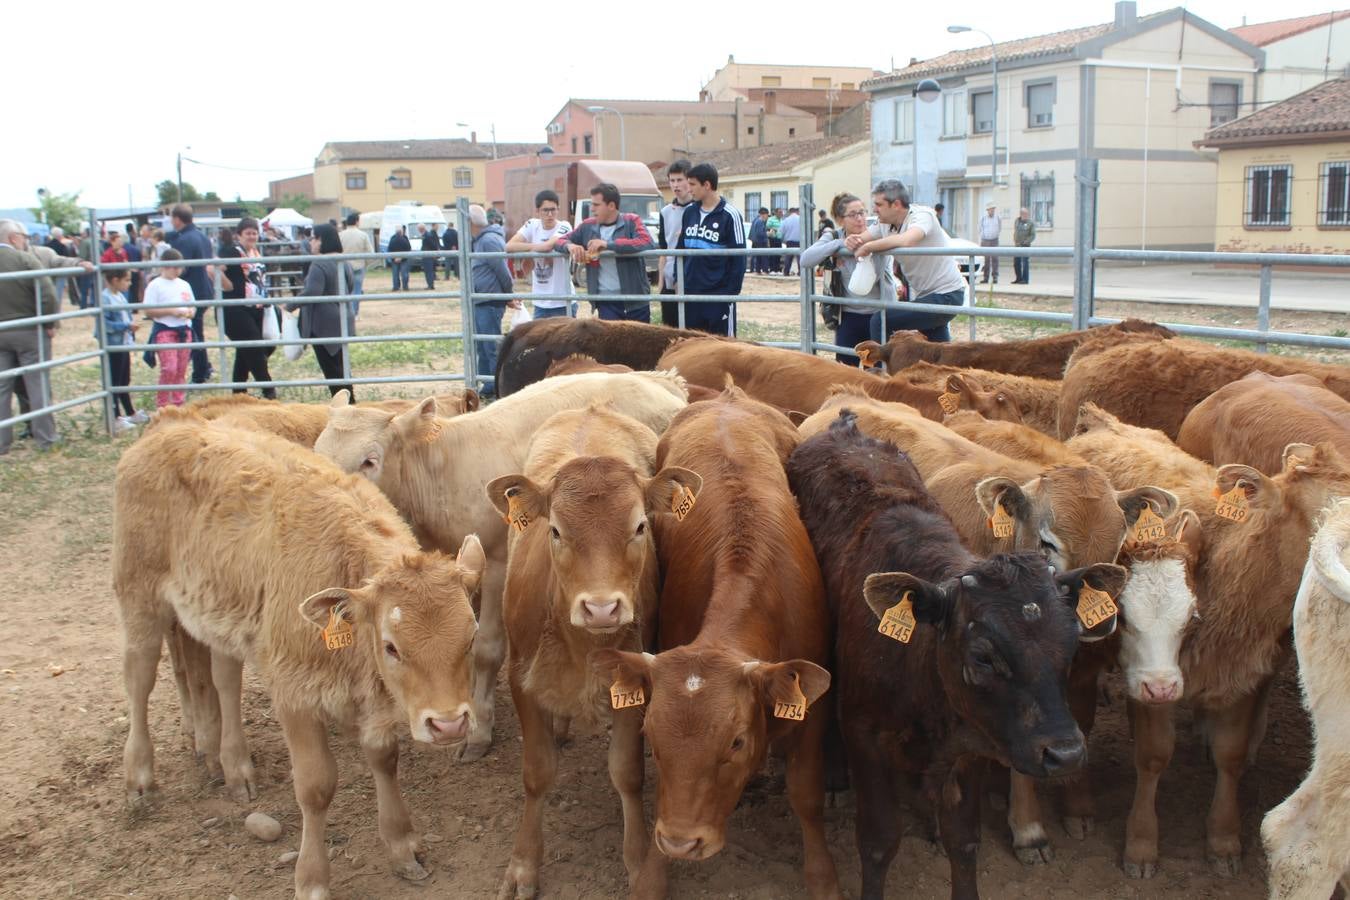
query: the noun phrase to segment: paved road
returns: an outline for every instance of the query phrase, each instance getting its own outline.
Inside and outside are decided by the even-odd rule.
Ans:
[[[1102,265],[1097,266],[1095,294],[1099,300],[1258,307],[1259,278],[1257,270],[1164,264],[1134,265]],[[1272,309],[1350,313],[1350,270],[1318,272],[1287,272],[1276,269],[1272,282]],[[1006,277],[996,287],[998,294],[1062,297],[1073,297],[1072,269],[1068,266],[1033,262],[1030,285],[1012,285]],[[1011,261],[1005,258],[1000,266],[1011,275]],[[989,286],[979,285],[982,296]]]

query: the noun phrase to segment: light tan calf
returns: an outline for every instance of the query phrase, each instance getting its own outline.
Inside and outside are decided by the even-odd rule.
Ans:
[[[491,745],[495,680],[507,650],[500,609],[508,550],[507,525],[482,490],[494,478],[522,471],[531,437],[542,423],[557,412],[585,407],[597,401],[610,401],[615,412],[632,417],[659,434],[687,401],[683,379],[671,372],[640,372],[628,374],[591,373],[547,378],[476,412],[449,419],[438,418],[433,400],[400,414],[343,405],[344,396],[335,398],[329,424],[315,444],[316,451],[335,460],[344,471],[360,472],[380,487],[410,524],[425,547],[452,548],[469,533],[480,535],[488,558],[479,611],[480,632],[475,644],[475,728],[460,757],[465,760],[479,759]]]
[[[471,727],[469,652],[476,628],[470,601],[486,562],[477,538],[466,537],[457,559],[419,550],[409,530],[378,490],[303,449],[267,433],[203,425],[191,415],[170,416],[126,451],[116,469],[113,578],[125,632],[124,668],[131,723],[125,751],[127,797],[135,804],[155,785],[147,710],[165,635],[173,622],[211,651],[210,671],[222,705],[221,757],[228,783],[247,786],[253,779],[240,716],[241,660],[255,661],[269,686],[273,708],[285,732],[303,828],[294,884],[298,898],[327,898],[329,870],[325,844],[326,815],[336,788],[336,766],[326,737],[330,724],[356,727],[375,779],[379,828],[396,874],[417,881],[428,875],[418,858],[419,842],[397,782],[398,723],[406,722],[416,740],[446,746],[464,741]]]
[[[1342,501],[1331,509],[1313,541],[1293,612],[1294,634],[1305,705],[1313,718],[1316,743],[1312,768],[1296,792],[1266,815],[1261,830],[1269,862],[1270,900],[1323,900],[1333,894],[1337,882],[1350,877],[1350,716],[1344,702],[1350,694],[1350,501]]]
[[[1207,852],[1216,873],[1232,876],[1241,868],[1240,818],[1237,797],[1240,779],[1264,732],[1265,703],[1272,680],[1288,653],[1284,637],[1290,627],[1293,601],[1317,515],[1334,498],[1350,495],[1350,473],[1343,458],[1329,445],[1290,444],[1281,473],[1271,478],[1246,465],[1230,464],[1216,470],[1181,451],[1159,431],[1126,425],[1089,403],[1078,415],[1078,433],[1068,447],[1107,471],[1117,484],[1162,483],[1199,515],[1201,533],[1195,579],[1200,619],[1191,623],[1183,641],[1180,659],[1187,701],[1204,714],[1218,778],[1207,821]],[[1131,704],[1138,783],[1126,833],[1125,870],[1132,877],[1152,877],[1158,858],[1157,785],[1175,747],[1171,707]],[[1221,515],[1213,491],[1236,498],[1246,513],[1239,522]]]
[[[966,368],[923,362],[917,362],[890,376],[892,380],[896,380],[945,389],[951,376],[956,375],[980,389],[991,392],[1016,406],[1021,415],[1022,423],[1046,435],[1056,435],[1060,385],[1059,381],[987,370]]]
[[[273,433],[311,449],[328,422],[329,404],[287,403],[258,399],[246,394],[225,397],[210,398],[190,404],[187,409],[205,419],[236,426],[256,428]],[[476,392],[471,389],[434,395],[439,415],[447,418],[478,409],[479,399]],[[383,400],[362,403],[357,406],[402,413],[421,401],[401,398],[391,398]]]

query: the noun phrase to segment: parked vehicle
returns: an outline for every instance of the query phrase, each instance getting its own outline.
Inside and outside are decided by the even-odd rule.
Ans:
[[[413,252],[421,249],[421,239],[417,228],[418,224],[436,225],[440,233],[444,233],[448,221],[442,209],[438,206],[415,203],[403,203],[385,206],[380,218],[378,252],[387,252],[389,239],[401,226],[407,226],[409,238]]]

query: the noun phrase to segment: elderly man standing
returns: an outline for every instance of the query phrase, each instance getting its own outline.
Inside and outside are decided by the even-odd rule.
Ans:
[[[1028,208],[1023,207],[1014,223],[1014,240],[1015,246],[1023,248],[1030,247],[1036,236],[1036,226],[1030,215]],[[1013,284],[1029,284],[1029,257],[1024,255],[1014,256],[1014,265],[1015,279]]]
[[[495,371],[499,349],[498,341],[481,339],[487,336],[501,337],[503,312],[510,301],[503,299],[475,300],[473,312],[473,331],[479,339],[475,341],[475,355],[477,372],[482,386],[479,391],[481,398],[485,400],[495,399]],[[472,292],[477,293],[510,293],[513,288],[513,281],[505,258],[478,258],[471,261]],[[475,253],[504,252],[506,248],[504,230],[500,224],[489,224],[487,212],[481,205],[474,204],[469,207],[471,251]],[[481,379],[492,379],[490,384]]]
[[[996,204],[990,201],[986,208],[986,215],[980,219],[979,227],[980,245],[986,247],[998,247],[1001,231],[1001,220],[996,211]],[[998,282],[999,257],[995,256],[985,256],[984,261],[984,271],[981,283],[988,283],[992,277],[993,284]]]
[[[42,354],[39,332],[50,338],[55,326],[3,328],[6,323],[42,314],[47,315],[59,312],[59,299],[50,278],[43,276],[0,282],[0,342],[0,421],[11,417],[12,399],[17,378],[21,377],[29,396],[39,408],[50,405],[46,371],[31,371],[19,376],[5,374],[7,370],[37,364]],[[46,268],[39,259],[28,251],[28,235],[24,224],[11,219],[0,219],[0,273],[41,272]],[[39,450],[49,450],[58,440],[54,417],[48,412],[29,421]],[[13,442],[13,426],[0,427],[0,455],[8,453]]]
[[[344,254],[361,253],[374,253],[369,236],[359,228],[359,215],[351,212],[345,220],[345,228],[338,234]],[[350,295],[362,296],[367,260],[349,260],[354,276],[354,282],[349,289]],[[352,300],[353,317],[359,315],[359,300]]]

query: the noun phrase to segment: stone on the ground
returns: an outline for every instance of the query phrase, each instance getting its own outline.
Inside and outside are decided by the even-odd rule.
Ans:
[[[269,815],[259,812],[252,812],[246,819],[244,824],[247,831],[255,837],[264,842],[274,842],[282,835],[282,825]]]

